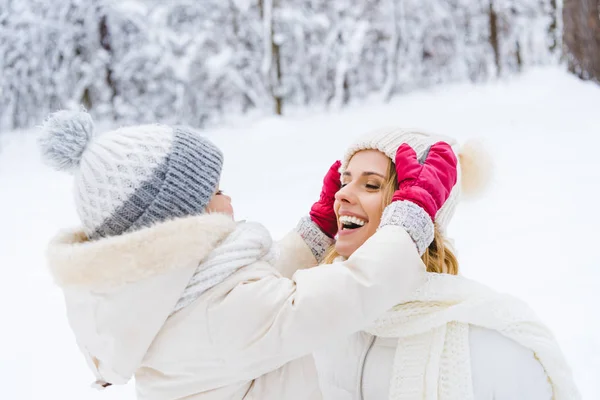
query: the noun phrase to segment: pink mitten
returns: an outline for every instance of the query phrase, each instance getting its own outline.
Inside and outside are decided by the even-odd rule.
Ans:
[[[450,146],[444,142],[438,142],[431,146],[423,162],[418,161],[415,151],[407,144],[403,144],[398,148],[395,159],[395,166],[398,178],[399,188],[393,195],[392,201],[406,200],[419,205],[434,221],[437,213],[448,198],[453,187],[457,180],[457,159]]]
[[[337,234],[338,227],[337,220],[334,210],[335,193],[341,188],[341,183],[339,170],[341,163],[338,159],[330,168],[323,181],[323,185],[319,200],[315,203],[313,205],[310,212],[310,218],[321,230],[323,232],[332,238]]]

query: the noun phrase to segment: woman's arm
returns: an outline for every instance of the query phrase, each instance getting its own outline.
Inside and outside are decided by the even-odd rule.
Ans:
[[[411,165],[408,169],[401,168],[397,170],[399,187],[392,198],[392,203],[385,208],[378,230],[345,261],[298,271],[289,280],[272,274],[237,284],[219,300],[215,299],[208,312],[209,328],[215,344],[232,357],[250,362],[269,364],[264,368],[308,354],[328,342],[360,330],[394,305],[402,302],[426,281],[426,269],[420,257],[434,238],[433,217],[447,198],[456,180],[456,160],[448,145],[440,142],[431,147],[426,160],[421,165],[412,149],[401,146],[397,152],[396,165]],[[233,328],[232,315],[239,329]],[[337,171],[334,164],[331,169]]]

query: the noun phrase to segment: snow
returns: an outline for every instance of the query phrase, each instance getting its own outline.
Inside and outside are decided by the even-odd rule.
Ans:
[[[600,399],[600,321],[596,307],[599,302],[600,255],[597,242],[600,219],[596,204],[600,191],[600,158],[596,152],[600,145],[599,86],[580,81],[557,68],[533,70],[519,77],[478,86],[470,84],[447,85],[394,98],[389,103],[352,106],[336,113],[300,113],[284,118],[246,119],[206,132],[224,151],[226,158],[222,188],[232,196],[237,218],[262,221],[277,239],[294,226],[318,196],[322,177],[333,160],[341,156],[346,145],[359,134],[373,128],[388,125],[415,126],[457,137],[460,141],[479,137],[494,158],[495,173],[491,188],[480,200],[461,203],[449,232],[454,239],[464,275],[525,299],[553,330],[574,371],[584,399]],[[69,178],[41,166],[35,146],[33,131],[0,134],[0,174],[2,225],[0,232],[0,310],[4,327],[0,342],[0,368],[2,399],[134,399],[133,384],[97,392],[89,388],[92,376],[79,352],[67,323],[61,292],[53,285],[44,264],[43,247],[58,228],[76,224]]]

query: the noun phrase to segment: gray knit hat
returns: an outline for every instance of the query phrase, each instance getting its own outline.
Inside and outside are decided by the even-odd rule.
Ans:
[[[219,149],[196,131],[188,127],[172,127],[164,125],[147,125],[124,127],[95,137],[92,117],[86,111],[59,111],[49,116],[43,126],[43,134],[39,141],[44,161],[56,169],[73,173],[75,180],[75,199],[77,211],[86,232],[91,239],[111,236],[134,231],[165,220],[203,213],[218,185],[222,169],[223,155]]]

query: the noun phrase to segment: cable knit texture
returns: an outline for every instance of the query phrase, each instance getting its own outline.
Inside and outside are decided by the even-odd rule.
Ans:
[[[296,232],[302,237],[311,250],[318,263],[322,261],[329,247],[335,243],[335,240],[327,236],[312,220],[309,216],[304,216],[299,222],[296,228]]]
[[[260,224],[251,222],[239,222],[234,231],[200,263],[173,310],[172,314],[191,304],[204,293],[208,290],[222,282],[239,269],[256,262],[262,260],[270,264],[275,262],[277,255],[277,246],[272,246],[272,239],[266,228]]]
[[[485,286],[460,276],[441,274],[429,274],[427,282],[407,302],[397,306],[379,318],[367,332],[377,336],[398,338],[390,389],[390,400],[427,399],[452,400],[457,399],[466,400],[473,399],[473,391],[468,338],[469,324],[497,331],[533,352],[543,367],[551,383],[553,391],[553,400],[569,400],[580,399],[580,395],[574,383],[571,371],[553,335],[538,319],[534,312],[525,304],[516,298],[495,292]]]
[[[423,255],[426,250],[433,240],[434,236],[434,225],[428,214],[420,206],[408,201],[395,201],[386,207],[383,213],[380,225],[380,228],[387,225],[395,225],[402,226],[407,232],[414,242],[420,255]]]

